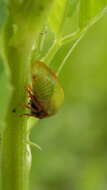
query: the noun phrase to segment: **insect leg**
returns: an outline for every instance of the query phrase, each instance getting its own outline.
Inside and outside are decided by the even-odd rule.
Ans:
[[[37,117],[35,115],[31,113],[30,115],[30,113],[26,114],[28,113],[22,115],[27,116]]]

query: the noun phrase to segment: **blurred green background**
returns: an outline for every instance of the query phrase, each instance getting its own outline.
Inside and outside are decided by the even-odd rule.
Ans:
[[[64,67],[60,75],[60,79],[65,91],[65,100],[62,109],[59,113],[51,118],[42,120],[33,128],[31,137],[32,141],[37,143],[41,146],[43,150],[39,151],[34,148],[32,148],[33,159],[31,175],[31,189],[34,190],[103,190],[107,189],[107,13],[101,20],[90,29],[81,41]],[[55,60],[60,61],[60,58],[65,52],[70,45],[69,43],[66,47],[61,49],[56,56]]]

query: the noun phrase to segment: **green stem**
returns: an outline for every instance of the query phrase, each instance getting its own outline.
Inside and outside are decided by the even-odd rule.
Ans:
[[[26,94],[24,88],[25,85],[28,84],[29,78],[29,74],[28,72],[30,68],[30,61],[31,47],[20,51],[20,49],[18,48],[10,47],[7,49],[8,57],[8,62],[10,66],[12,73],[12,81],[14,88],[9,108],[8,110],[6,123],[7,123],[3,136],[2,158],[2,189],[5,190],[28,190],[29,188],[29,176],[31,164],[31,154],[29,145],[24,143],[29,140],[29,127],[27,124],[28,118],[24,116],[21,116],[21,114],[25,113],[25,108],[21,106],[22,104],[26,102]]]
[[[11,81],[14,88],[9,107],[6,120],[6,127],[3,134],[2,147],[2,190],[28,190],[29,188],[29,179],[31,163],[31,153],[29,144],[24,142],[30,141],[29,140],[30,128],[28,124],[28,118],[22,115],[27,112],[23,106],[20,106],[27,102],[27,98],[25,90],[25,86],[30,84],[30,60],[32,52],[32,48],[33,44],[36,37],[36,31],[35,34],[34,40],[31,38],[27,42],[23,44],[18,46],[10,45],[10,40],[12,35],[13,35],[11,19],[7,25],[5,33],[5,50],[8,63],[11,71],[12,77],[12,81]]]
[[[2,189],[5,190],[28,190],[29,188],[29,179],[31,163],[31,154],[29,145],[25,144],[24,141],[29,139],[28,127],[27,126],[27,121],[22,119],[21,118],[20,123],[17,118],[11,119],[11,117],[9,121],[8,119],[8,127],[5,129],[3,139],[3,147],[2,158],[3,156],[2,165]]]
[[[35,43],[35,40],[37,40],[38,35],[41,30],[48,15],[49,10],[53,1],[48,0],[38,1],[34,0],[29,4],[30,1],[24,1],[23,6],[18,6],[18,8],[16,3],[10,4],[10,12],[9,21],[6,27],[4,38],[5,44],[5,50],[6,59],[9,65],[11,73],[11,82],[13,86],[13,92],[7,114],[6,121],[6,126],[3,132],[2,147],[2,190],[29,190],[29,179],[31,163],[31,154],[29,142],[30,127],[28,124],[28,117],[22,115],[27,112],[22,105],[27,102],[27,97],[24,86],[30,85],[31,75],[30,68],[31,70],[31,62],[32,48]]]
[[[28,7],[23,10],[19,11],[20,14],[15,14],[14,7],[10,14],[10,18],[6,27],[4,38],[5,44],[5,55],[11,71],[11,80],[13,87],[13,92],[7,114],[6,121],[6,125],[5,129],[3,133],[2,146],[2,190],[29,190],[29,179],[31,164],[31,154],[29,141],[30,129],[31,128],[28,124],[28,118],[22,114],[26,113],[26,109],[22,106],[27,100],[27,96],[25,90],[25,86],[30,84],[31,77],[31,73],[30,71],[31,67],[31,63],[32,48],[37,38],[40,31],[44,24],[45,20],[48,15],[49,7],[53,1],[47,0],[42,1],[31,1],[30,9],[28,12]],[[14,32],[14,26],[18,29]]]

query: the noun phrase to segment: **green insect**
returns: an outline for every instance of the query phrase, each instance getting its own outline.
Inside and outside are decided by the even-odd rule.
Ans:
[[[42,62],[38,61],[32,64],[32,86],[25,87],[29,95],[29,100],[28,105],[25,106],[28,108],[29,108],[31,113],[24,115],[32,116],[36,117],[40,119],[50,116],[54,115],[59,109],[63,102],[64,96],[63,88],[62,88],[58,79],[54,72],[45,64]]]

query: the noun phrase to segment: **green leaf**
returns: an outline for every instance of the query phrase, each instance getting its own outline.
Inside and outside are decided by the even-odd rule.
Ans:
[[[106,5],[107,7],[107,0],[87,0],[89,1],[84,0],[80,0],[80,6],[79,21],[79,27],[82,28],[86,26],[98,13],[102,11],[102,8],[103,10]]]
[[[4,119],[5,119],[8,107],[8,106],[10,99],[12,91],[12,88],[10,84],[10,80],[9,71],[5,64],[4,64],[2,59],[0,57],[0,125],[1,125],[0,127],[4,125]]]
[[[73,16],[74,13],[76,9],[79,4],[79,1],[77,0],[69,0],[68,3],[68,15],[69,17]]]
[[[52,8],[52,10],[48,20],[49,20],[49,23],[53,31],[53,33],[54,31],[57,37],[60,33],[65,20],[66,8],[67,8],[68,0],[56,0]]]
[[[75,26],[74,26],[78,19],[78,22],[76,30],[80,29],[80,30],[86,26],[104,9],[107,5],[107,0],[70,0],[56,0],[54,3],[53,7],[48,19],[49,20],[49,24],[52,30],[55,34],[56,36],[61,37],[61,34],[63,27],[65,27],[64,31],[67,28],[75,28]],[[63,26],[65,25],[64,24],[67,20],[68,26]],[[74,12],[76,14],[74,18],[73,16]],[[78,6],[78,10],[77,12],[77,8]],[[71,29],[71,33],[72,33],[72,29]],[[69,18],[69,23],[68,21]]]
[[[107,11],[107,0],[98,1],[96,0],[90,0],[86,1],[84,0],[80,0],[79,16],[78,21],[79,19],[78,29],[79,29],[77,33],[75,33],[75,36],[71,35],[65,36],[65,38],[64,40],[66,44],[66,40],[71,41],[73,42],[70,48],[70,49],[65,57],[61,63],[58,69],[58,74],[61,71],[64,65],[75,49],[75,48],[81,40],[86,33],[90,28],[91,27],[102,18]]]

